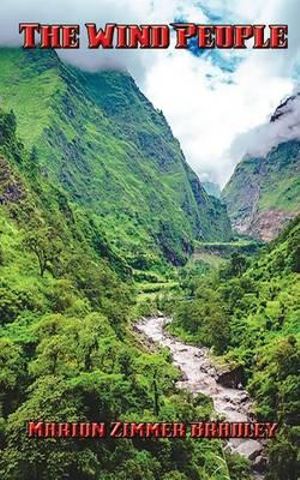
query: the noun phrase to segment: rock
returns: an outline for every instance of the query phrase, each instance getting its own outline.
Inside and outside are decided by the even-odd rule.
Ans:
[[[204,352],[202,350],[198,350],[195,354],[195,357],[198,358],[202,358],[204,356]]]
[[[253,469],[256,471],[260,473],[262,473],[266,470],[267,462],[267,458],[261,455],[258,455],[253,462]]]
[[[216,381],[226,388],[237,388],[240,383],[241,385],[242,381],[243,373],[243,367],[239,366],[232,369],[229,368],[225,370],[217,372],[217,376]]]
[[[240,401],[241,403],[245,403],[245,402],[250,400],[250,398],[247,392],[243,392],[240,397]]]
[[[236,452],[252,461],[257,458],[263,449],[263,446],[256,440],[247,440],[242,442],[236,450]]]
[[[230,396],[228,395],[224,395],[224,397],[223,397],[226,402],[230,403],[232,400]]]
[[[209,368],[207,372],[211,377],[216,378],[217,374],[215,369],[213,368]]]

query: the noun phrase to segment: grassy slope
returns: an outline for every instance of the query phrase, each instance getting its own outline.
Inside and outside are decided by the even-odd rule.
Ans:
[[[133,267],[139,269],[145,264],[148,268],[157,263],[162,252],[167,259],[174,263],[180,263],[190,249],[194,238],[215,239],[216,235],[228,238],[231,234],[225,210],[205,193],[193,173],[188,167],[178,145],[164,119],[141,94],[128,74],[106,72],[99,74],[85,74],[62,64],[54,53],[1,49],[0,93],[5,109],[14,109],[18,122],[18,134],[28,150],[35,146],[42,176],[62,188],[69,194],[73,204],[84,208],[104,232],[111,247]]]

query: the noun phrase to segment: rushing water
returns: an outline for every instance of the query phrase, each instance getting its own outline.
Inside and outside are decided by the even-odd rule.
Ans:
[[[165,332],[164,327],[170,320],[165,317],[153,317],[143,319],[136,325],[136,329],[150,340],[155,343],[168,348],[171,352],[173,363],[183,372],[182,379],[177,384],[178,388],[186,389],[194,393],[202,393],[210,397],[213,401],[215,411],[222,416],[227,421],[234,422],[239,421],[246,422],[250,420],[252,405],[248,394],[244,389],[226,388],[216,382],[216,371],[209,357],[208,349],[204,347],[197,347],[186,344],[176,339]],[[252,439],[231,439],[228,444],[231,450],[236,452],[252,460],[258,456],[264,448],[262,443]],[[257,475],[256,478],[262,478]]]

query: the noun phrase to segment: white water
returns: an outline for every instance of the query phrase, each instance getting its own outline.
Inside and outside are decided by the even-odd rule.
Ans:
[[[216,382],[216,371],[209,357],[209,353],[207,348],[203,347],[198,348],[184,343],[174,338],[164,331],[164,326],[171,320],[164,317],[153,317],[151,318],[143,319],[136,325],[136,329],[150,340],[155,343],[168,348],[171,352],[173,363],[183,372],[183,379],[177,383],[178,387],[195,393],[202,393],[210,397],[213,401],[215,411],[227,421],[232,422],[240,421],[245,422],[252,420],[249,417],[252,407],[251,401],[247,392],[242,389],[228,388],[224,387]],[[256,440],[248,439],[232,439],[227,443],[230,449],[252,460],[260,454],[264,445]],[[257,475],[256,478],[262,478]]]

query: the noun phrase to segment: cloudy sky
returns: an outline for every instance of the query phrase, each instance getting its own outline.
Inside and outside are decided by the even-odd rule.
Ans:
[[[266,122],[280,101],[297,89],[297,79],[300,73],[300,30],[298,26],[300,7],[298,0],[114,0],[52,0],[51,4],[37,0],[0,0],[0,44],[17,44],[22,41],[18,33],[18,23],[24,21],[46,23],[77,23],[94,22],[101,26],[107,22],[124,23],[171,23],[177,20],[199,23],[261,23],[266,24],[287,23],[289,27],[289,50],[262,51],[254,50],[232,51],[213,50],[209,51],[171,49],[151,51],[142,50],[132,51],[117,50],[109,51],[89,51],[83,47],[79,51],[59,52],[65,59],[83,68],[95,69],[104,68],[120,68],[129,70],[142,90],[157,108],[162,109],[174,133],[178,138],[188,161],[202,179],[210,179],[223,185],[228,179],[235,165],[246,152],[254,153],[259,140],[264,152],[264,135],[253,135],[253,129]]]

